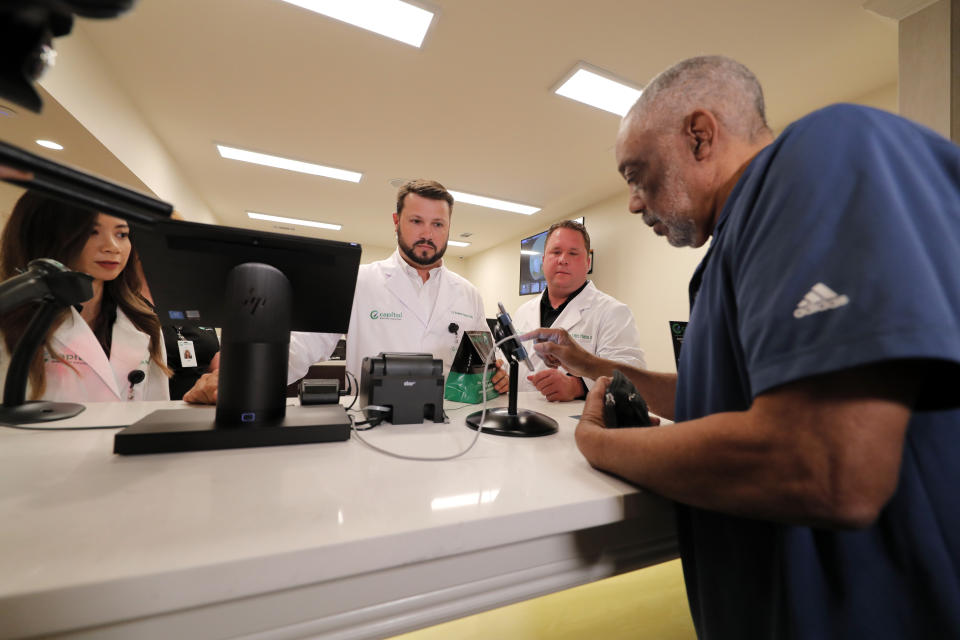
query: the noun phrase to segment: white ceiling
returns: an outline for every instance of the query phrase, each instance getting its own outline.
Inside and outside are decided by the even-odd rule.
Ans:
[[[111,21],[78,21],[78,27],[101,54],[108,74],[121,86],[221,224],[269,229],[272,225],[246,219],[246,210],[343,224],[342,232],[303,230],[304,234],[383,247],[393,246],[394,178],[436,178],[449,188],[539,206],[543,211],[530,217],[463,204],[455,206],[451,239],[472,232],[470,248],[450,250],[450,255],[467,256],[566,216],[623,190],[611,153],[618,117],[552,94],[552,89],[582,59],[640,87],[676,60],[703,53],[721,53],[739,59],[755,71],[765,88],[770,122],[775,130],[823,104],[857,98],[897,81],[897,25],[861,8],[861,0],[654,0],[627,2],[620,0],[436,0],[429,5],[439,13],[420,50],[275,0],[141,0],[130,14]],[[359,185],[220,159],[214,142],[362,172]],[[34,136],[78,126],[48,97],[44,115],[0,120],[0,138],[25,146]],[[124,179],[106,148],[88,139],[80,155],[58,155],[33,146],[30,150]]]

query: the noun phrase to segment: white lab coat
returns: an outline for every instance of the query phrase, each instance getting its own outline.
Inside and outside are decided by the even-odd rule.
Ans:
[[[592,282],[588,282],[587,286],[568,304],[554,322],[551,327],[565,329],[584,349],[601,357],[642,368],[646,367],[644,351],[638,346],[640,338],[632,313],[627,306],[609,295],[598,290]],[[540,308],[541,296],[537,295],[522,305],[512,317],[516,330],[522,334],[540,327]],[[521,364],[518,391],[532,391],[536,388],[525,378],[531,373]],[[535,351],[531,343],[526,344],[536,373],[548,367]],[[593,381],[585,378],[584,381],[588,389],[593,387]]]
[[[52,336],[51,346],[56,353],[62,355],[73,368],[54,358],[42,347],[45,361],[46,387],[42,400],[70,402],[94,402],[140,400],[169,400],[168,378],[159,366],[149,358],[149,336],[136,327],[119,308],[113,328],[110,359],[109,360],[90,327],[77,311],[71,307],[71,313]],[[129,397],[130,384],[127,376],[136,368],[145,372],[144,381],[133,386],[133,395]],[[0,370],[5,381],[10,355],[3,349],[1,354]],[[32,399],[29,387],[26,400]],[[161,355],[165,357],[165,350],[161,348]]]
[[[440,276],[440,286],[435,305],[428,318],[421,311],[415,286],[403,270],[405,263],[396,250],[390,258],[360,266],[346,341],[346,369],[359,379],[363,357],[376,357],[381,352],[430,353],[443,360],[444,372],[448,372],[465,330],[489,331],[484,315],[482,299],[475,285],[441,265],[431,273],[431,278]],[[340,336],[336,334],[291,332],[288,383],[292,383],[305,375],[312,364],[329,358]],[[456,325],[455,332],[450,331],[451,325]]]

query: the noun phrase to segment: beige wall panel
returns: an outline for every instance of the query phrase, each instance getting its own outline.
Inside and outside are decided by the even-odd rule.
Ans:
[[[951,84],[950,67],[951,45],[951,4],[960,4],[954,0],[942,0],[901,20],[899,24],[899,114],[929,127],[947,137],[951,136]]]

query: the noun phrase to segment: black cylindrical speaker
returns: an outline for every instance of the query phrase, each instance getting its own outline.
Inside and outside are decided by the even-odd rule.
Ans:
[[[233,268],[227,279],[226,303],[228,311],[222,329],[219,383],[216,416],[217,427],[237,427],[262,425],[281,420],[285,416],[287,375],[292,303],[292,291],[289,281],[281,271],[267,264],[247,263]]]

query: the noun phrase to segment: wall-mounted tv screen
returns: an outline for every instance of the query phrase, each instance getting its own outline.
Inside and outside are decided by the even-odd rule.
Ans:
[[[527,295],[540,293],[546,289],[547,285],[543,271],[543,259],[546,237],[549,231],[545,230],[536,234],[521,240],[520,253],[519,295]],[[593,272],[593,253],[591,250],[591,265],[589,273]],[[575,221],[585,225],[583,217],[573,219]]]

